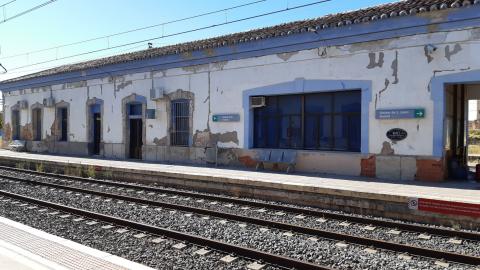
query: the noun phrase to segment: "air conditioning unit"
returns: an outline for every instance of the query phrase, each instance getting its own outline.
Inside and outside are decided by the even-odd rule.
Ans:
[[[22,101],[18,101],[18,104],[20,109],[28,109],[28,101],[26,100],[20,100]]]
[[[43,101],[43,105],[46,107],[54,107],[55,105],[55,101],[53,97],[47,97],[49,98],[44,98]]]
[[[164,95],[165,91],[163,87],[155,87],[150,90],[150,99],[153,100],[159,100],[164,98]]]
[[[256,97],[251,97],[250,104],[251,104],[251,108],[258,108],[266,106],[266,98],[263,96],[258,96]]]

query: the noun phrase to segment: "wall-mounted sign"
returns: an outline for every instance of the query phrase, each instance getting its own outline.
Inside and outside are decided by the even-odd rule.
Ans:
[[[404,130],[399,128],[395,128],[393,129],[389,129],[391,130],[387,131],[386,135],[390,140],[395,141],[400,141],[406,138],[408,135],[407,131]]]
[[[425,116],[425,109],[422,109],[418,108],[416,109],[388,109],[376,110],[376,119],[413,119],[424,118]]]
[[[214,114],[212,117],[212,121],[215,122],[239,122],[240,120],[240,115],[238,114]]]

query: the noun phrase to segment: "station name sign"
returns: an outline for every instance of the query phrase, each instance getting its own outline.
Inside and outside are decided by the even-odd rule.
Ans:
[[[239,122],[240,120],[240,115],[238,114],[214,114],[212,117],[212,121],[215,122]]]
[[[417,119],[424,118],[425,116],[425,109],[419,108],[415,108],[417,109],[386,109],[376,110],[376,119]]]

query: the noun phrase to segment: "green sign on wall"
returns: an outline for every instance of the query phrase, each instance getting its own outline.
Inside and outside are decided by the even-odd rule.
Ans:
[[[379,120],[386,119],[414,119],[425,118],[425,109],[421,108],[417,108],[415,109],[384,109],[376,110],[376,119],[381,119]]]

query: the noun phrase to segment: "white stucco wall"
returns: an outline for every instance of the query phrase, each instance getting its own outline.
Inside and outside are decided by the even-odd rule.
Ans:
[[[291,53],[244,59],[185,68],[177,68],[160,71],[139,73],[116,77],[90,80],[82,84],[64,84],[38,89],[25,89],[5,93],[5,122],[9,124],[11,117],[10,107],[20,100],[28,100],[29,106],[52,94],[57,102],[64,101],[70,103],[70,141],[83,142],[87,141],[86,121],[86,100],[95,97],[104,101],[104,112],[103,139],[105,143],[123,143],[121,100],[133,93],[147,97],[147,109],[157,109],[157,119],[146,119],[146,145],[153,145],[155,140],[168,136],[167,123],[166,101],[153,101],[148,98],[153,78],[157,85],[165,88],[167,94],[181,89],[195,94],[193,122],[193,133],[206,130],[209,126],[211,133],[222,133],[236,131],[238,135],[238,143],[224,141],[223,146],[244,148],[244,120],[242,95],[245,90],[292,81],[298,78],[309,80],[371,80],[373,85],[371,102],[369,106],[369,153],[381,153],[383,141],[388,141],[385,134],[389,129],[399,127],[408,131],[408,138],[392,145],[395,154],[428,156],[432,154],[433,120],[433,104],[428,86],[432,76],[471,70],[480,69],[480,55],[479,30],[448,31],[359,44],[315,49]],[[406,108],[417,108],[426,108],[426,118],[416,120],[375,120],[375,109]],[[242,121],[234,123],[212,123],[211,115],[220,113],[239,113]],[[43,137],[49,135],[54,117],[53,108],[44,109],[43,120]],[[22,110],[20,124],[24,125],[31,120],[31,110]],[[425,53],[425,44],[434,44],[438,49],[428,58]],[[368,69],[373,52],[376,64],[383,53],[383,64]],[[450,56],[456,44],[461,49]],[[325,49],[326,56],[320,56]]]

